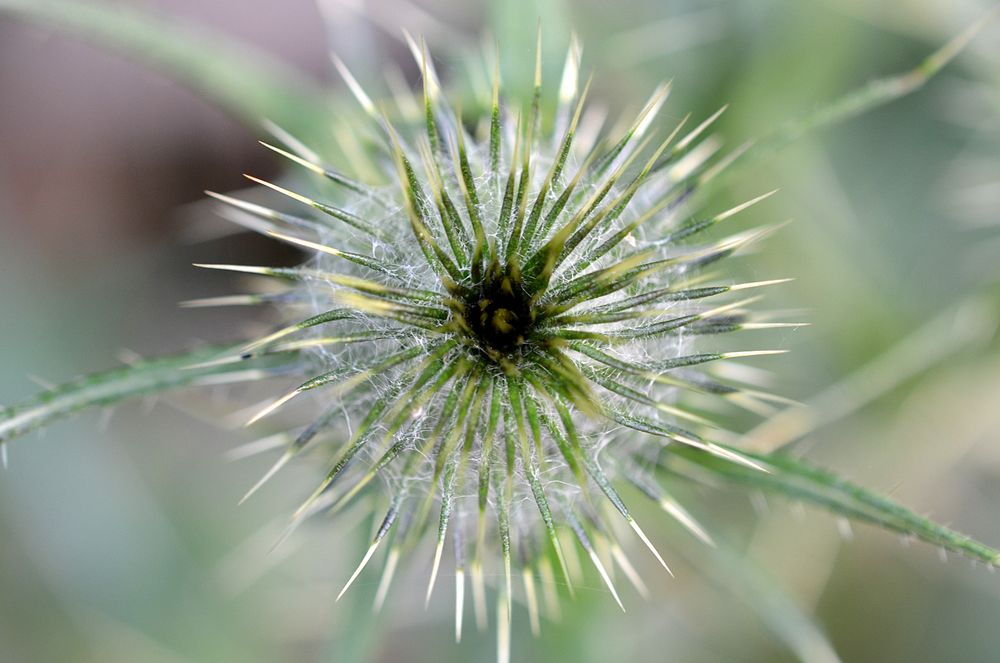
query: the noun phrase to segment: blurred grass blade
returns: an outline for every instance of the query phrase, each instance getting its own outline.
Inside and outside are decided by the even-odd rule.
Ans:
[[[801,661],[808,663],[838,663],[842,661],[827,637],[810,614],[771,577],[744,553],[723,541],[717,541],[715,546],[704,546],[690,536],[673,536],[674,548],[696,569],[701,570],[703,577],[753,610],[768,629]]]
[[[752,450],[764,453],[794,449],[809,434],[866,406],[910,379],[937,366],[945,365],[958,355],[983,346],[996,333],[1000,311],[990,296],[974,296],[966,299],[938,316],[871,361],[802,404],[793,405],[764,421],[744,436],[744,443]]]
[[[869,491],[828,472],[812,467],[785,455],[773,455],[745,454],[766,467],[770,472],[760,472],[681,445],[671,445],[672,455],[683,458],[729,481],[810,503],[852,519],[877,525],[904,535],[918,538],[928,543],[991,565],[1000,564],[1000,552],[915,513],[885,497]]]
[[[851,119],[919,90],[962,52],[975,37],[1000,16],[1000,6],[996,6],[974,23],[933,52],[910,70],[873,80],[814,111],[785,124],[756,142],[751,148],[737,157],[736,162],[726,173],[730,176],[744,167],[779,150],[810,132]]]
[[[263,357],[258,360],[219,363],[219,359],[232,357],[238,348],[227,346],[201,350],[196,352],[139,362],[125,367],[84,377],[52,388],[19,405],[0,410],[0,444],[88,408],[114,405],[127,400],[189,386],[253,381],[281,374],[296,353],[287,353]]]
[[[317,131],[327,113],[321,91],[311,85],[299,74],[262,52],[219,33],[201,30],[161,16],[113,3],[54,0],[0,0],[0,16],[8,16],[84,39],[100,47],[116,50],[133,59],[145,62],[167,75],[196,90],[202,97],[215,103],[253,129],[260,129],[264,120],[271,120],[292,132],[308,137]]]

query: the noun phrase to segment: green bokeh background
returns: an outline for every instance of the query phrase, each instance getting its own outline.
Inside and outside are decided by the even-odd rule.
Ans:
[[[88,414],[11,444],[11,468],[0,474],[0,661],[485,661],[494,658],[494,636],[468,629],[460,646],[451,640],[450,582],[445,577],[428,611],[422,605],[426,558],[401,579],[383,616],[373,620],[367,602],[378,575],[369,573],[340,604],[332,600],[359,556],[370,524],[357,518],[313,525],[284,547],[268,552],[286,514],[309,489],[317,468],[300,462],[242,507],[235,502],[268,464],[267,457],[230,463],[224,453],[250,437],[214,424],[245,399],[237,389],[117,407],[110,419]],[[756,337],[753,343],[792,351],[765,363],[778,393],[806,401],[882,357],[933,319],[941,323],[923,335],[917,357],[953,350],[878,399],[814,432],[805,443],[808,458],[992,545],[1000,545],[1000,348],[989,316],[1000,308],[1000,26],[994,25],[927,88],[846,124],[822,130],[741,172],[707,202],[713,211],[779,186],[782,192],[740,223],[794,221],[738,266],[748,278],[795,277],[794,282],[768,293],[768,308],[799,310],[812,327]],[[175,84],[127,60],[0,16],[0,215],[0,403],[14,403],[36,390],[28,375],[55,382],[113,365],[122,347],[150,355],[237,336],[270,323],[266,314],[177,310],[175,301],[225,292],[231,282],[194,273],[191,261],[247,261],[277,253],[270,244],[241,236],[192,241],[215,228],[193,204],[202,190],[240,187],[239,172],[274,173],[278,165],[254,146],[253,134]],[[425,34],[447,70],[487,27],[502,42],[506,71],[530,73],[536,20],[544,26],[552,71],[558,71],[570,25],[582,38],[585,65],[596,72],[594,97],[615,109],[635,109],[664,77],[675,82],[664,118],[701,117],[731,103],[718,128],[727,145],[736,146],[879,76],[907,69],[986,10],[991,3],[936,0],[814,0],[569,2],[326,2],[327,29],[310,2],[149,2],[139,6],[250,41],[344,93],[325,66],[325,36],[365,80],[392,61],[406,62],[397,27]],[[778,499],[753,507],[745,493],[680,488],[691,508],[815,617],[844,661],[988,661],[1000,659],[1000,575],[863,525],[848,533],[834,517]],[[670,543],[675,530],[649,525],[678,575],[672,580],[643,565],[654,595],[648,602],[626,589],[627,615],[620,612],[596,580],[533,640],[523,609],[515,612],[514,661],[795,661],[750,605],[727,592],[727,574],[698,571]],[[977,301],[981,331],[970,340],[968,315],[949,313]]]

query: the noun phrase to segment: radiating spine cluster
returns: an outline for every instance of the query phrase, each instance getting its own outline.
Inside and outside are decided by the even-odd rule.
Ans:
[[[289,435],[285,453],[249,494],[318,437],[330,438],[335,453],[325,477],[295,514],[293,525],[311,514],[336,512],[364,497],[386,508],[369,549],[340,594],[347,590],[387,538],[392,538],[375,604],[382,604],[400,559],[433,531],[436,543],[426,596],[429,602],[450,536],[456,568],[456,636],[460,638],[468,570],[477,622],[487,623],[485,568],[498,558],[505,578],[497,589],[501,659],[506,657],[515,565],[520,568],[530,623],[538,631],[540,592],[549,610],[558,612],[557,582],[572,591],[578,544],[621,606],[607,564],[617,564],[641,593],[646,588],[617,540],[616,531],[624,521],[666,569],[667,564],[631,515],[615,486],[629,485],[648,496],[705,543],[711,537],[654,479],[663,456],[676,444],[766,473],[759,463],[706,435],[710,422],[677,401],[683,390],[716,396],[756,411],[767,410],[769,394],[728,386],[701,370],[715,362],[768,352],[696,352],[698,336],[789,324],[751,321],[745,309],[749,299],[706,304],[732,294],[781,282],[721,283],[705,269],[769,233],[762,229],[697,244],[708,230],[772,194],[768,193],[712,217],[689,216],[683,212],[693,195],[740,152],[716,160],[717,142],[703,137],[723,109],[684,134],[687,117],[657,140],[653,128],[671,86],[662,85],[620,136],[611,135],[598,115],[585,112],[589,83],[579,86],[579,47],[571,44],[554,116],[543,114],[540,47],[532,96],[523,114],[502,108],[500,75],[494,72],[487,118],[472,125],[447,104],[426,49],[409,40],[423,76],[422,116],[418,123],[405,119],[405,108],[380,110],[339,60],[338,67],[372,123],[377,164],[394,184],[366,185],[325,165],[313,151],[278,129],[286,148],[268,147],[335,183],[336,206],[251,177],[314,211],[307,216],[216,194],[233,220],[314,253],[305,265],[293,268],[202,265],[287,279],[297,284],[285,293],[205,300],[203,304],[273,302],[307,309],[304,319],[244,346],[234,362],[264,354],[311,349],[310,378],[253,416],[254,424],[306,392],[315,392],[326,408],[314,422]]]

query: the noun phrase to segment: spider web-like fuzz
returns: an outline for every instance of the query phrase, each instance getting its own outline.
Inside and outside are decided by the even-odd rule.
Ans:
[[[451,541],[456,572],[457,633],[460,637],[467,572],[478,623],[487,621],[485,568],[502,567],[498,607],[503,659],[517,567],[534,629],[538,627],[539,594],[556,610],[556,582],[573,588],[566,547],[579,545],[619,603],[602,548],[642,593],[646,589],[617,539],[624,523],[666,569],[666,565],[617,492],[620,485],[632,485],[707,543],[707,531],[655,483],[656,468],[671,449],[688,448],[755,471],[767,471],[753,460],[713,439],[710,423],[683,405],[682,392],[700,392],[757,411],[772,397],[720,383],[703,370],[712,363],[763,352],[700,352],[699,336],[784,324],[751,320],[741,293],[780,281],[735,284],[706,270],[769,232],[761,229],[709,241],[707,232],[770,193],[716,215],[689,214],[687,204],[695,192],[729,163],[707,131],[722,110],[696,125],[685,120],[662,129],[659,113],[671,86],[659,87],[624,132],[614,136],[585,105],[589,84],[578,85],[578,48],[571,46],[553,115],[544,114],[539,60],[532,99],[520,113],[503,108],[500,77],[495,73],[485,118],[470,131],[444,97],[425,49],[411,43],[424,77],[420,118],[377,107],[342,65],[338,65],[370,120],[376,167],[391,184],[364,184],[325,165],[305,146],[279,131],[285,148],[271,148],[330,181],[330,196],[321,200],[255,179],[295,201],[288,212],[215,194],[238,222],[313,252],[306,264],[292,268],[208,265],[294,281],[289,292],[262,297],[308,309],[296,322],[242,348],[242,358],[293,349],[312,349],[312,372],[304,382],[253,416],[254,423],[308,391],[326,410],[296,434],[265,480],[317,438],[333,438],[327,474],[295,514],[294,523],[316,513],[335,513],[367,494],[382,518],[370,547],[344,588],[345,592],[387,539],[390,543],[376,603],[384,600],[398,562],[427,535],[437,540],[426,597],[431,597],[447,543]]]

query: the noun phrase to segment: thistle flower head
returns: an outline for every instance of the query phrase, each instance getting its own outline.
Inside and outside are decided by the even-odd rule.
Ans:
[[[334,450],[326,476],[296,513],[296,520],[318,512],[335,512],[369,492],[382,520],[369,549],[344,590],[356,579],[386,538],[392,541],[377,601],[382,601],[399,557],[427,535],[437,540],[426,597],[431,596],[448,539],[453,541],[460,627],[466,567],[470,570],[478,620],[486,619],[484,567],[498,563],[502,571],[500,620],[509,620],[513,567],[522,567],[532,616],[537,614],[533,575],[572,586],[564,549],[575,537],[620,605],[610,572],[594,548],[601,540],[640,589],[644,588],[616,537],[624,522],[665,568],[664,560],[620,498],[617,486],[630,483],[705,541],[709,535],[654,482],[661,456],[679,446],[760,472],[763,466],[711,438],[709,422],[683,406],[680,395],[693,390],[756,409],[766,396],[718,383],[703,370],[712,363],[754,353],[700,351],[698,338],[754,327],[738,293],[777,281],[736,284],[706,269],[766,234],[760,230],[711,240],[709,230],[770,193],[716,215],[691,214],[689,198],[727,164],[706,132],[722,110],[699,123],[682,121],[666,126],[660,114],[671,85],[660,86],[623,131],[611,132],[586,106],[589,83],[578,85],[579,51],[574,44],[568,55],[554,113],[542,113],[548,101],[537,62],[533,97],[524,109],[506,109],[501,81],[495,73],[485,118],[466,117],[447,103],[426,50],[411,43],[424,76],[418,118],[376,105],[339,60],[338,66],[368,117],[375,167],[389,184],[364,184],[325,165],[307,148],[281,132],[287,148],[271,148],[330,181],[325,193],[314,198],[255,179],[298,204],[290,213],[216,194],[244,224],[311,251],[310,260],[294,269],[211,265],[297,281],[279,301],[294,300],[307,311],[287,326],[242,348],[242,357],[311,347],[308,379],[258,412],[251,423],[271,415],[301,394],[312,391],[327,410],[297,435],[266,479],[317,436],[329,438]]]

